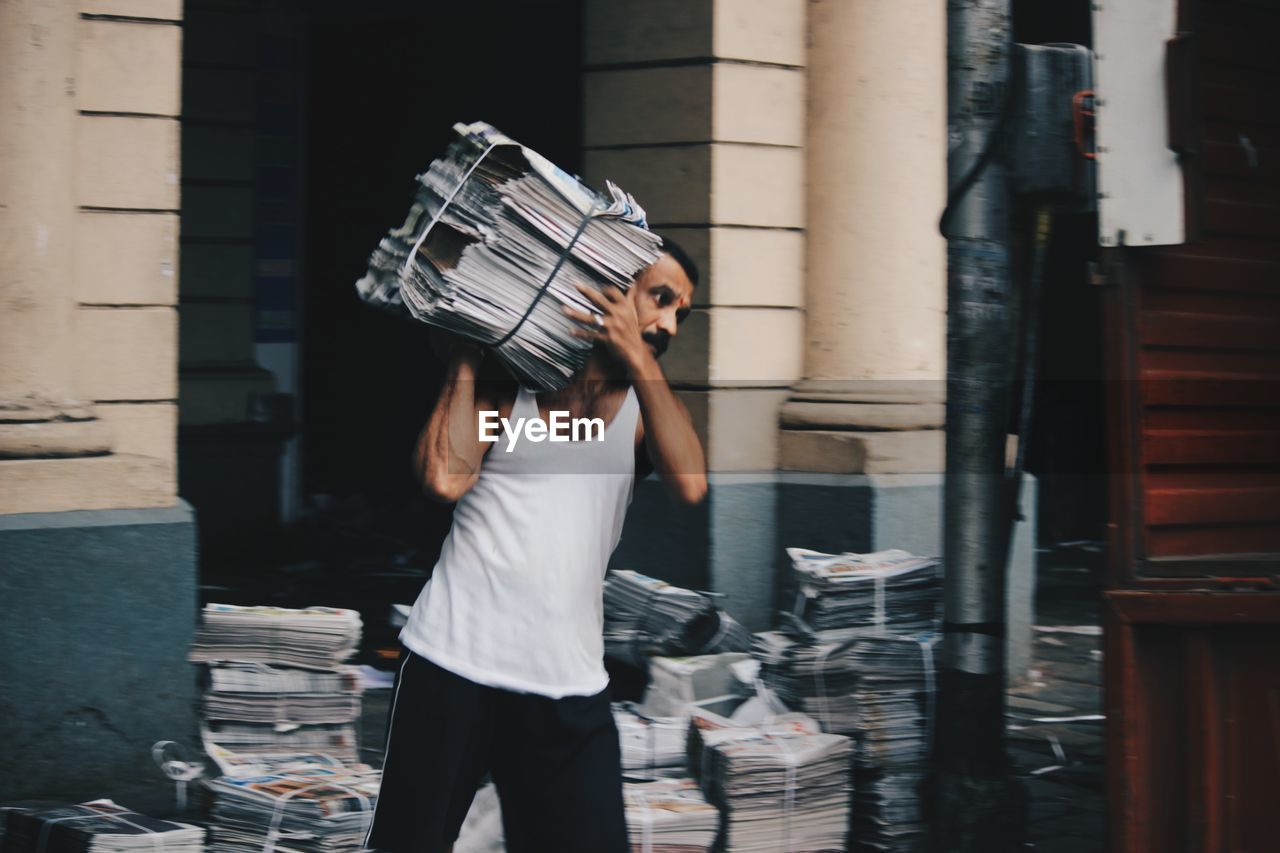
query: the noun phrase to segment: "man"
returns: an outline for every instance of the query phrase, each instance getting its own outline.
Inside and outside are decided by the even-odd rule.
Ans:
[[[628,848],[621,789],[620,757],[603,664],[602,582],[609,557],[618,542],[635,478],[655,469],[681,503],[698,503],[707,491],[704,454],[685,408],[671,392],[657,361],[689,312],[698,270],[683,251],[668,241],[660,258],[638,276],[631,289],[582,290],[599,315],[566,309],[582,337],[597,342],[582,373],[562,392],[536,396],[511,382],[479,383],[485,355],[472,344],[455,345],[439,400],[419,439],[414,465],[428,495],[457,503],[452,527],[433,573],[400,636],[406,648],[392,701],[383,783],[366,846],[397,853],[449,851],[483,775],[491,773],[501,800],[507,848],[512,853],[624,853]],[[518,441],[509,447],[480,440],[480,413],[495,411],[507,419],[539,417],[546,423],[552,410],[604,422],[597,441]]]

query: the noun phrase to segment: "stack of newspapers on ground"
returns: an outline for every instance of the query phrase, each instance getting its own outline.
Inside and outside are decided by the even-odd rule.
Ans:
[[[898,551],[833,555],[789,548],[804,604],[803,617],[782,630],[755,634],[753,653],[761,663],[760,679],[789,707],[811,715],[825,731],[853,736],[856,744],[854,763],[854,810],[850,838],[851,850],[912,851],[925,830],[920,805],[920,788],[926,771],[934,714],[934,641],[941,596],[938,561]]]
[[[717,851],[836,851],[844,849],[850,814],[850,758],[853,745],[848,737],[821,733],[818,722],[804,714],[787,711],[773,696],[764,691],[748,700],[722,700],[691,708],[686,747],[688,769],[710,802],[722,812]]]
[[[633,703],[614,703],[613,714],[618,731],[624,772],[633,771],[645,776],[664,775],[672,771],[684,774],[686,733],[688,725],[688,716],[650,716]]]
[[[749,651],[752,642],[749,632],[726,612],[717,608],[713,597],[707,594],[674,586],[666,582],[629,570],[609,571],[604,587],[604,604],[605,616],[604,639],[607,656],[644,668],[652,656],[684,656]]]
[[[624,799],[631,850],[635,853],[706,853],[716,841],[720,818],[716,808],[708,804],[696,782],[686,777],[624,783]]]
[[[138,814],[111,801],[103,799],[72,805],[63,805],[32,809],[16,808],[8,810],[3,845],[4,853],[166,853],[201,853],[205,848],[205,830],[199,827]]]
[[[814,631],[865,629],[877,629],[885,633],[911,635],[935,631],[940,614],[940,562],[935,558],[921,557],[896,549],[864,554],[829,554],[797,548],[788,548],[798,592],[796,614]]]
[[[458,138],[421,176],[407,220],[382,239],[370,258],[367,274],[355,284],[361,297],[370,303],[396,309],[495,349],[517,378],[532,389],[546,391],[563,387],[583,365],[593,343],[573,335],[576,324],[562,313],[565,305],[595,315],[596,309],[575,287],[580,284],[595,289],[630,286],[636,275],[659,257],[660,238],[647,230],[644,211],[631,196],[609,183],[603,196],[537,153],[483,122],[454,125]]]
[[[340,762],[358,761],[357,728],[361,712],[361,687],[356,668],[343,664],[359,646],[362,625],[359,614],[351,610],[320,607],[297,609],[208,604],[189,657],[192,661],[209,664],[208,688],[204,695],[202,740],[232,752],[250,754],[307,752],[327,754]]]
[[[207,782],[214,797],[209,849],[213,853],[248,853],[261,850],[334,852],[361,850],[375,808],[381,774],[364,764],[345,764],[325,755],[299,753],[250,756],[230,754],[214,746],[210,751],[223,774]]]
[[[726,851],[843,851],[849,825],[851,781],[849,764],[853,746],[850,738],[832,734],[775,734],[754,729],[727,729],[703,732],[701,783],[708,800],[722,809],[720,847]]]

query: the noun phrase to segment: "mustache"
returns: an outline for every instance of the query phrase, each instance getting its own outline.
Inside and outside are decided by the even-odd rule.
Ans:
[[[666,351],[670,342],[670,335],[662,330],[657,330],[650,332],[642,333],[642,339],[655,347],[657,357],[663,355]]]

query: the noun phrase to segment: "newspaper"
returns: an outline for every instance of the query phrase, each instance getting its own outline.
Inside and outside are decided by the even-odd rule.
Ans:
[[[358,760],[358,737],[355,723],[298,725],[263,724],[219,721],[202,722],[201,736],[207,750],[210,743],[235,753],[254,756],[272,755],[278,753],[316,753],[326,755],[343,762],[354,762]]]
[[[750,660],[749,654],[733,652],[723,654],[676,657],[653,657],[650,661],[650,681],[645,693],[642,707],[645,712],[653,716],[674,715],[688,715],[687,706],[716,697],[749,692],[749,688],[741,683],[735,674],[734,665]]]
[[[204,693],[203,706],[205,719],[269,724],[288,727],[297,724],[332,723],[351,723],[359,718],[361,711],[361,685],[358,670],[353,667],[343,667],[333,672],[290,669],[250,663],[210,665],[210,689]]]
[[[358,649],[362,627],[359,614],[353,610],[323,607],[292,609],[262,606],[241,606],[211,603],[205,606],[189,659],[201,663],[228,661],[251,662],[334,671]]]
[[[136,851],[159,851],[163,853],[199,853],[204,850],[205,829],[199,827],[138,814],[106,798],[78,804],[32,809],[14,809],[8,812],[4,846],[6,853],[129,853]]]
[[[221,775],[208,782],[214,798],[209,850],[227,853],[244,853],[266,849],[306,851],[353,851],[361,849],[376,803],[381,774],[364,764],[333,762],[328,756],[302,755],[261,756],[254,765],[238,764],[236,775]],[[244,771],[249,765],[260,772],[253,776]]]
[[[618,732],[624,770],[641,770],[652,773],[656,768],[683,767],[685,762],[685,745],[688,716],[650,716],[644,713],[632,703],[614,703],[613,714]]]
[[[708,800],[722,810],[722,821],[719,848],[730,853],[737,851],[835,851],[845,849],[849,829],[852,739],[834,734],[779,734],[759,730],[730,728],[703,732],[704,746],[701,786]]]
[[[916,634],[936,630],[940,614],[941,586],[939,561],[935,558],[921,557],[896,549],[864,554],[829,554],[798,548],[787,548],[798,589],[796,615],[815,631],[859,629],[872,629],[891,634]]]
[[[728,614],[716,608],[713,598],[706,594],[674,586],[666,582],[629,570],[615,570],[608,573],[604,587],[605,628],[604,635],[606,655],[643,668],[650,656],[702,655],[725,652],[744,652],[750,649],[750,634]]]
[[[756,655],[762,660],[761,679],[789,705],[814,716],[825,730],[853,736],[856,740],[854,826],[860,849],[883,851],[911,851],[924,831],[918,791],[927,769],[934,711],[934,668],[931,635],[915,638],[887,636],[863,632],[841,639],[840,632],[823,632],[808,638],[794,638],[777,631],[756,634]]]
[[[720,819],[718,810],[707,803],[696,782],[687,778],[673,778],[644,782],[628,782],[623,786],[626,817],[632,853],[705,853],[711,849],[716,839]]]
[[[648,231],[643,210],[632,197],[609,182],[602,196],[536,153],[483,122],[454,125],[458,138],[421,176],[406,222],[388,233],[371,255],[366,275],[355,286],[366,302],[398,310],[491,347],[525,385],[541,392],[561,388],[582,367],[593,344],[572,334],[577,325],[561,311],[566,305],[595,315],[599,313],[575,286],[627,288],[638,273],[659,258],[660,238]]]

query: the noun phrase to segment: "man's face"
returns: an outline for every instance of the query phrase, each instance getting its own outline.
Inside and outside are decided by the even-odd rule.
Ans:
[[[690,313],[694,286],[678,262],[668,254],[662,254],[658,260],[641,273],[628,293],[628,298],[633,300],[642,336],[656,357],[660,357],[665,351],[671,339],[677,335],[679,325]]]

